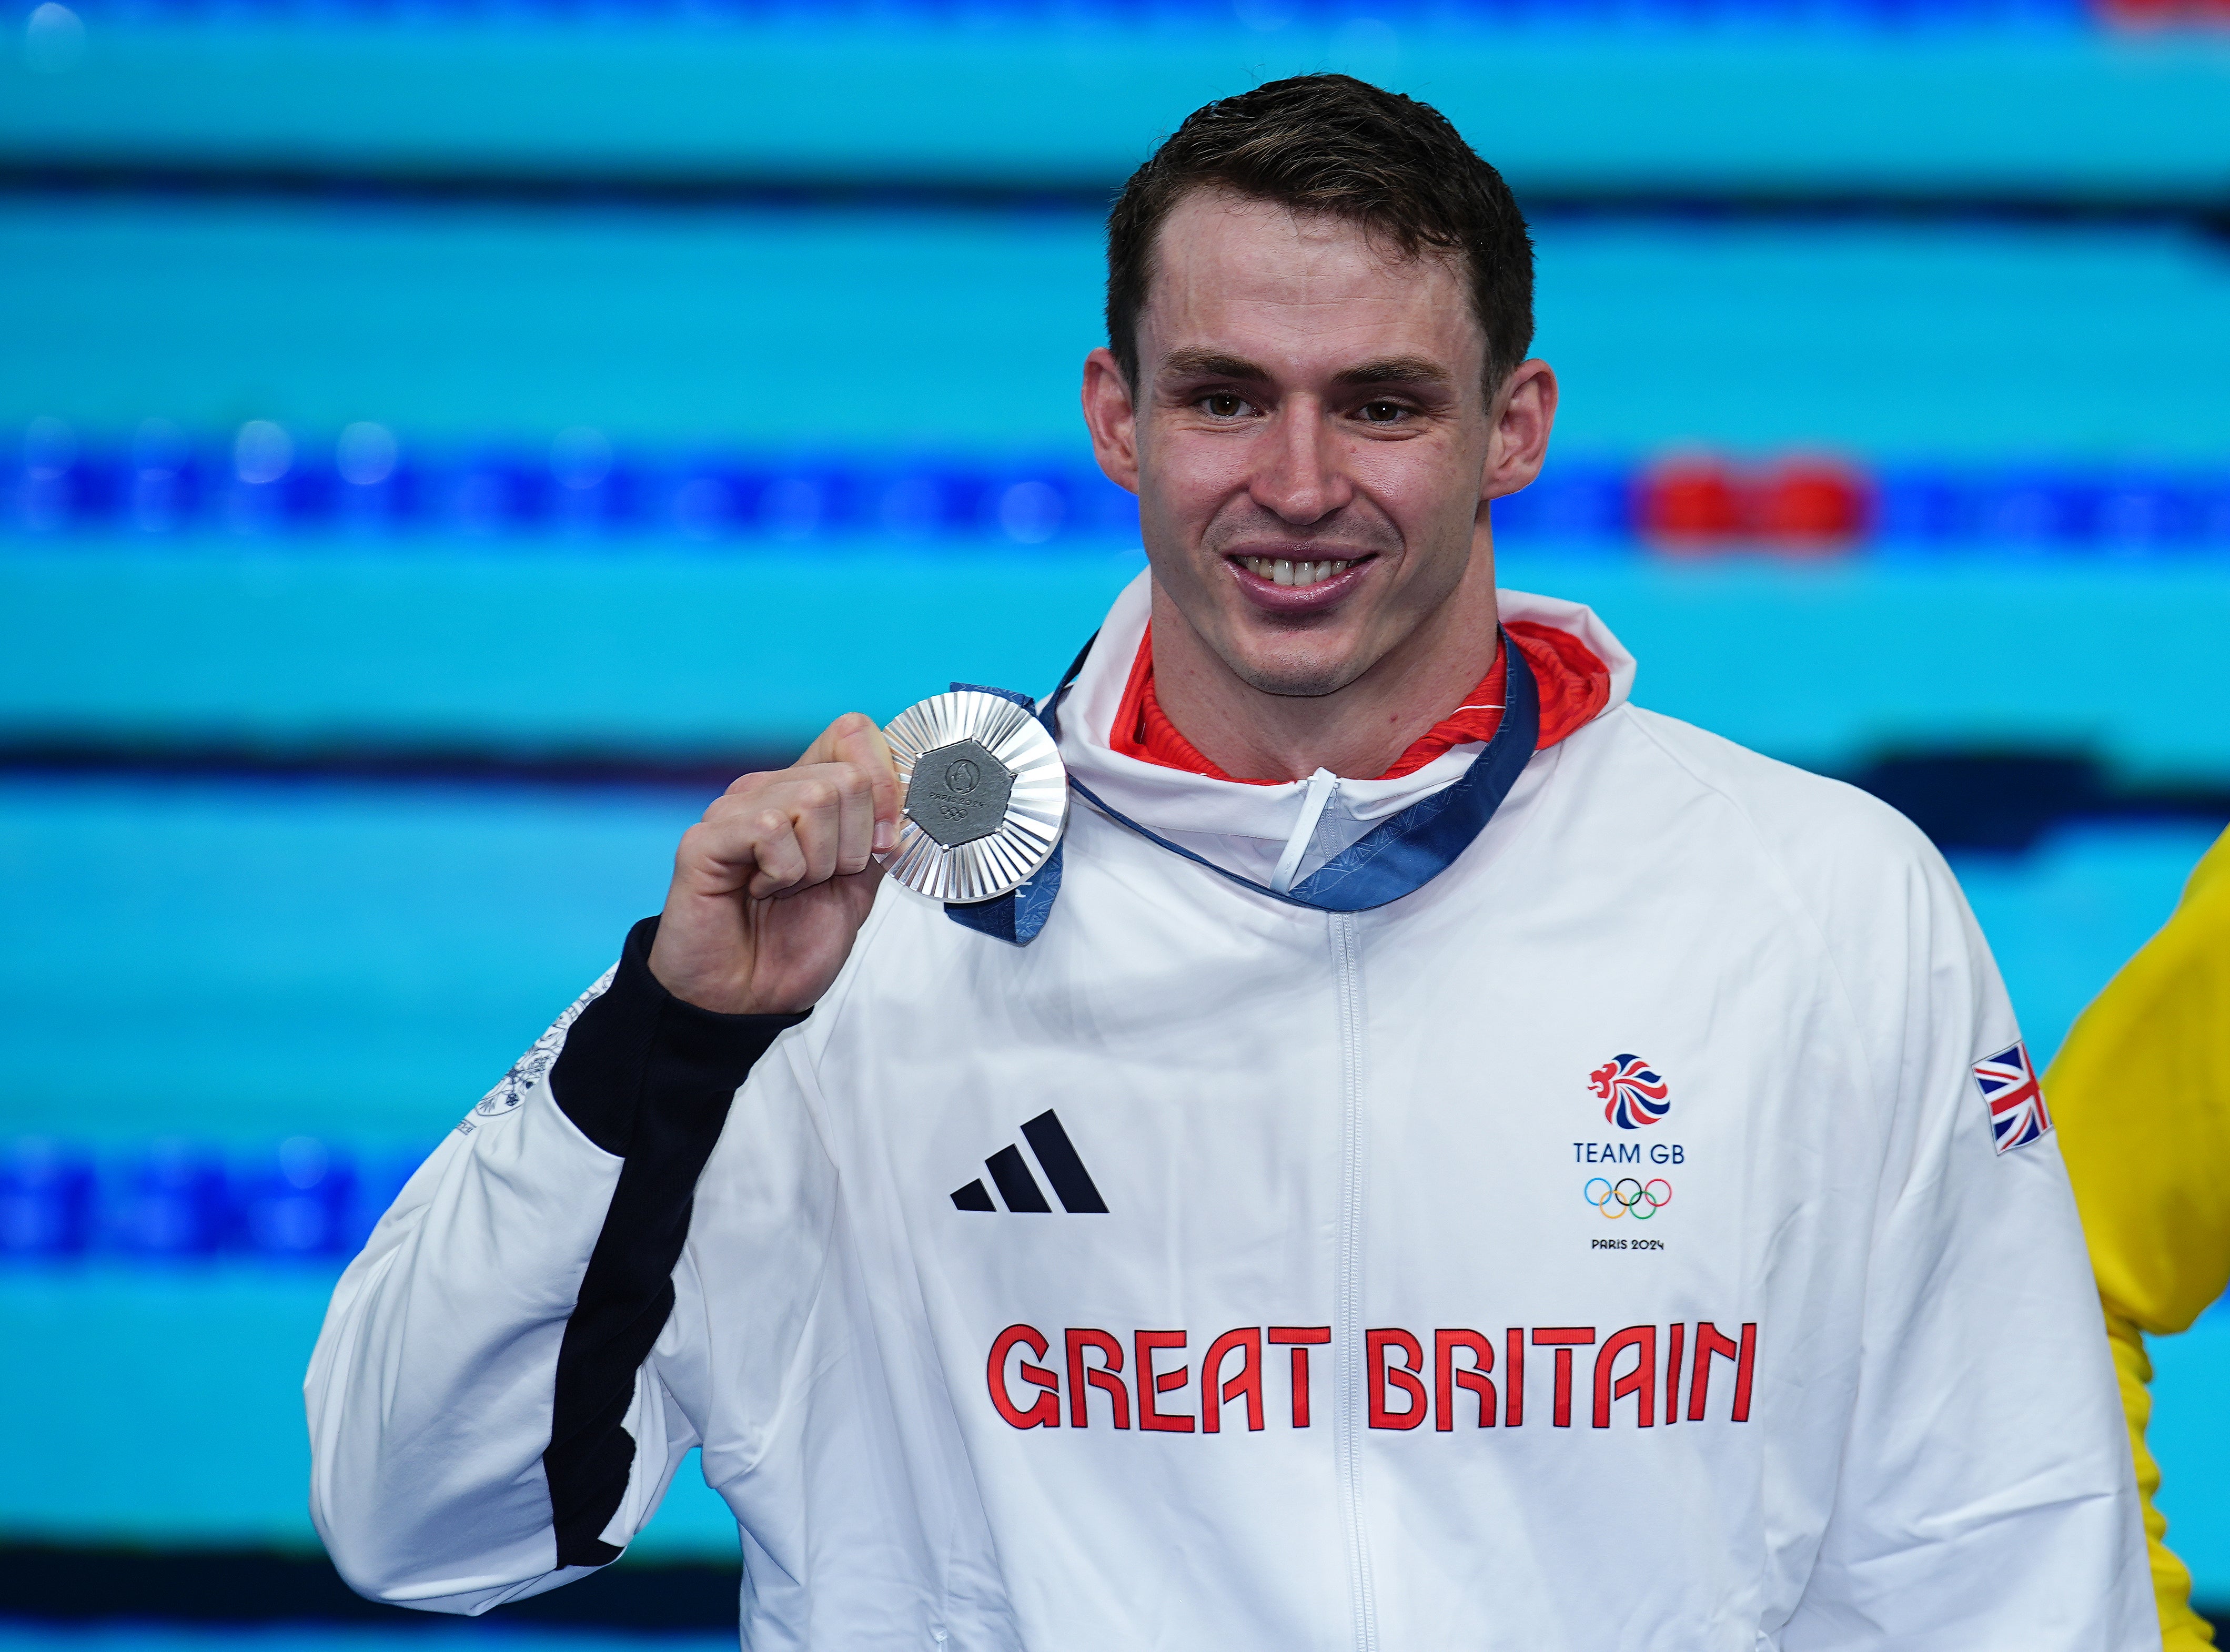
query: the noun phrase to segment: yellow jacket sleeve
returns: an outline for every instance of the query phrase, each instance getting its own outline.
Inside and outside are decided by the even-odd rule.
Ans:
[[[2164,1542],[2166,1521],[2153,1505],[2162,1474],[2144,1446],[2151,1369],[2142,1335],[2181,1333],[2230,1284],[2230,1068],[2213,1049],[2230,1026],[2230,832],[2201,859],[2170,922],[2133,958],[2077,1022],[2046,1078],[2046,1092],[2082,1218],[2106,1317],[2131,1438],[2167,1652],[2192,1652],[2212,1644],[2212,1630],[2189,1608],[2190,1574]]]

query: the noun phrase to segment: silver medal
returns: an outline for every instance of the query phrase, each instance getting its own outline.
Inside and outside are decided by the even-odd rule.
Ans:
[[[885,730],[902,790],[903,815],[898,844],[883,860],[886,871],[908,887],[936,900],[966,903],[994,899],[1018,888],[1050,858],[1065,827],[1069,797],[1065,768],[1052,736],[1027,708],[996,695],[966,689],[931,697],[906,710]]]

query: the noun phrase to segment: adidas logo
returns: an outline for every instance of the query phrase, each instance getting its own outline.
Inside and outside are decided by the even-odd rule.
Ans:
[[[1053,1110],[1048,1110],[1022,1125],[1022,1131],[1046,1180],[1068,1213],[1107,1213],[1107,1208],[1074,1146]],[[1050,1212],[1052,1207],[1018,1146],[1009,1143],[983,1161],[1008,1212],[1015,1213]],[[951,1192],[952,1204],[960,1211],[993,1212],[998,1210],[981,1178]]]

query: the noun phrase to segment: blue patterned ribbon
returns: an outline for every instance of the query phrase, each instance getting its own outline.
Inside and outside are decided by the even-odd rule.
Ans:
[[[1473,841],[1498,807],[1536,749],[1539,727],[1537,687],[1529,664],[1505,630],[1502,639],[1506,681],[1505,714],[1493,736],[1458,780],[1386,820],[1285,893],[1228,870],[1163,837],[1112,807],[1072,775],[1071,788],[1103,815],[1157,845],[1266,897],[1317,910],[1350,912],[1376,909],[1413,892],[1447,868]],[[1042,929],[1058,895],[1061,876],[1061,848],[1058,845],[1046,864],[1015,891],[989,902],[946,904],[947,914],[960,924],[1016,946],[1027,946]],[[1091,649],[1088,642],[1038,716],[1056,741],[1059,737],[1058,711]],[[1034,701],[1009,691],[954,683],[954,691],[973,688],[1034,708]]]

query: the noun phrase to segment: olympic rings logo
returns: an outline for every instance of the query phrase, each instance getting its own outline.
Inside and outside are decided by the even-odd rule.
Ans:
[[[1645,1183],[1632,1178],[1623,1178],[1614,1183],[1602,1177],[1589,1178],[1583,1188],[1583,1197],[1608,1219],[1617,1219],[1630,1214],[1637,1220],[1648,1220],[1672,1201],[1672,1191],[1668,1181],[1655,1178]]]

